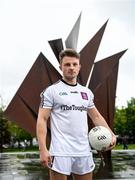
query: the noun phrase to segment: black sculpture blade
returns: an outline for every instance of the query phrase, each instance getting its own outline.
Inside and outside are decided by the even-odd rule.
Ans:
[[[62,39],[54,39],[56,40],[52,40],[48,41],[48,42],[52,49],[59,63],[59,53],[64,49],[63,46]]]

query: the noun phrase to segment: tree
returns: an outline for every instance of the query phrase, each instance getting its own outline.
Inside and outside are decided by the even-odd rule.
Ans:
[[[127,121],[126,117],[126,113],[125,108],[120,109],[116,108],[115,111],[115,116],[114,125],[115,133],[118,134],[122,135],[126,133],[125,130],[126,132],[126,127],[125,129]]]
[[[0,150],[2,153],[3,149],[3,145],[5,144],[9,144],[10,142],[10,135],[11,137],[9,130],[8,120],[4,117],[3,109],[4,108],[0,107]]]
[[[127,122],[126,129],[130,137],[132,138],[134,144],[135,142],[135,98],[131,98],[131,100],[127,102],[126,114]]]
[[[132,99],[127,102],[127,107],[123,107],[120,109],[116,108],[115,113],[114,123],[114,127],[115,133],[122,136],[127,135],[128,135],[130,140],[132,140],[132,143],[135,143],[135,98],[130,98]]]
[[[32,145],[33,136],[25,131],[25,130],[17,126],[15,123],[11,122],[10,121],[9,130],[10,131],[12,138],[12,147],[16,141],[17,143],[18,141],[18,148],[20,146],[20,142],[23,141],[25,144],[25,140],[26,140],[30,142],[30,145]]]

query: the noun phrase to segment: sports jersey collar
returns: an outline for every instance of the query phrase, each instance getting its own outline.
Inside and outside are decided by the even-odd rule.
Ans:
[[[77,86],[77,83],[73,85],[68,83],[62,79],[61,80],[62,82],[70,86]]]

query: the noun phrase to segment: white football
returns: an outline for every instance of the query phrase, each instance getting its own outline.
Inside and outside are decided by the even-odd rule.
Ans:
[[[91,145],[93,149],[100,151],[104,151],[108,149],[107,148],[110,146],[112,140],[112,136],[110,131],[106,128],[102,126],[95,126],[97,127],[92,128],[89,133],[89,139],[90,145]]]

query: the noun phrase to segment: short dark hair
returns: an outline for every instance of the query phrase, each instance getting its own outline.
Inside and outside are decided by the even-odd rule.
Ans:
[[[74,49],[64,49],[66,50],[62,50],[59,55],[59,59],[61,64],[63,58],[66,56],[70,57],[74,57],[78,59],[80,59],[80,54],[75,51]]]

